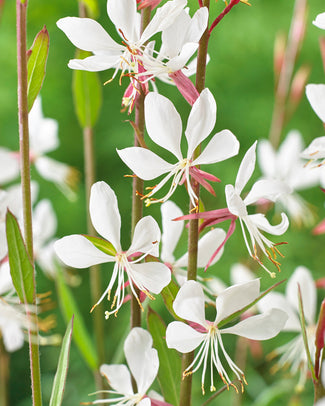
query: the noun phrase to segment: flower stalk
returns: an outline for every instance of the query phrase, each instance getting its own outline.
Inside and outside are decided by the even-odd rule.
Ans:
[[[5,350],[2,338],[0,338],[0,406],[9,406],[9,395],[8,391],[9,387],[9,364],[10,360],[9,355]]]

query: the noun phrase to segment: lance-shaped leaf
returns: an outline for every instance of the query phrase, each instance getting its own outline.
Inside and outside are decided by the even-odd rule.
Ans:
[[[102,89],[97,72],[90,72],[82,70],[74,70],[73,75],[73,93],[75,110],[79,123],[82,128],[93,128],[97,121],[102,103]],[[89,52],[78,50],[76,54],[76,59],[82,59],[91,55]]]
[[[16,291],[19,297],[22,302],[31,304],[33,303],[34,281],[34,269],[26,249],[18,223],[14,215],[8,210],[6,217],[6,231],[8,247],[8,253],[11,277]]]
[[[27,54],[28,56],[28,62],[27,66],[28,76],[28,111],[30,111],[36,98],[40,91],[44,80],[46,69],[46,65],[48,56],[49,46],[49,35],[45,25],[44,28],[37,34],[31,47]]]
[[[175,319],[176,320],[182,320],[175,312],[173,308],[173,303],[179,290],[179,289],[178,285],[172,279],[171,281],[161,292],[162,297],[164,301],[166,308]]]
[[[163,321],[158,314],[149,307],[148,309],[147,322],[149,331],[153,339],[154,347],[158,351],[159,359],[159,363],[158,379],[165,401],[175,406],[179,406],[179,397],[181,370],[181,359],[178,354],[177,351],[168,349],[166,343],[165,337],[166,333],[166,327]]]
[[[87,16],[93,19],[97,19],[99,16],[99,9],[97,0],[79,0],[79,3],[84,5],[86,8],[87,12]]]
[[[62,402],[64,391],[67,373],[68,370],[69,356],[71,342],[73,326],[73,317],[72,317],[67,327],[66,332],[63,339],[56,373],[54,379],[50,401],[49,406],[60,406]]]
[[[56,280],[57,284],[57,288],[58,296],[63,315],[67,322],[74,314],[74,321],[73,338],[80,352],[88,366],[93,370],[96,370],[98,367],[98,358],[96,353],[94,349],[94,345],[87,331],[80,313],[75,300],[70,289],[65,282],[62,272],[62,270],[58,267]]]

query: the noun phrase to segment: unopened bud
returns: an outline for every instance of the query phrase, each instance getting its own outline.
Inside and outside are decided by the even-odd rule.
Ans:
[[[149,7],[150,7],[151,11],[155,8],[160,4],[161,0],[137,0],[139,10],[142,9]]]
[[[292,105],[292,107],[296,108],[300,102],[305,93],[305,89],[310,73],[311,70],[309,66],[302,66],[297,72],[294,77],[291,86],[289,98],[289,101]]]
[[[321,37],[319,41],[320,41],[320,48],[323,65],[324,71],[325,73],[325,37]]]
[[[279,76],[283,66],[284,58],[285,60],[286,44],[286,39],[284,33],[278,33],[275,40],[274,47],[274,71],[276,80],[277,80]]]

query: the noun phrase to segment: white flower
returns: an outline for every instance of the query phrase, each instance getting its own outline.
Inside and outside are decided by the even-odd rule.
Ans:
[[[277,225],[273,226],[269,223],[264,214],[260,213],[254,214],[248,214],[247,206],[255,203],[260,199],[266,199],[272,201],[277,200],[281,194],[288,192],[288,187],[281,182],[268,180],[258,180],[243,200],[240,195],[251,176],[255,167],[256,156],[255,152],[256,148],[256,141],[246,153],[242,161],[237,174],[235,185],[227,185],[225,189],[227,204],[229,212],[239,218],[245,242],[249,253],[252,258],[258,261],[261,266],[270,273],[258,256],[257,251],[257,246],[259,246],[262,252],[279,268],[280,264],[276,259],[276,253],[280,254],[276,245],[264,236],[260,230],[275,235],[282,235],[287,229],[289,224],[287,216],[283,213],[281,213],[282,222]],[[275,277],[275,273],[271,273],[271,277]],[[246,236],[245,226],[248,233],[248,237]],[[269,250],[271,248],[272,255]]]
[[[93,308],[101,302],[107,294],[109,301],[113,285],[117,282],[114,298],[110,311],[105,311],[106,319],[111,314],[116,313],[124,301],[125,270],[132,293],[138,298],[134,288],[137,287],[151,298],[150,292],[157,294],[170,282],[171,276],[170,271],[166,265],[156,262],[138,263],[149,254],[157,257],[159,253],[160,230],[155,220],[150,216],[143,217],[136,225],[131,245],[127,251],[122,250],[120,243],[120,236],[121,220],[115,193],[105,182],[97,182],[91,187],[90,204],[89,210],[94,229],[108,241],[79,235],[73,235],[65,237],[57,241],[54,246],[56,253],[63,262],[69,266],[79,268],[83,268],[102,263],[109,262],[115,263],[110,281],[105,291]],[[102,250],[93,245],[96,241],[100,244]],[[137,255],[137,259],[131,258]]]
[[[200,170],[196,166],[219,162],[238,154],[239,143],[235,136],[228,130],[224,130],[214,135],[201,154],[193,161],[193,154],[198,145],[208,137],[216,122],[216,104],[210,90],[204,89],[194,104],[189,116],[185,133],[188,145],[187,156],[183,157],[181,150],[182,126],[181,118],[174,106],[167,98],[156,93],[149,93],[145,99],[145,116],[146,126],[149,136],[154,142],[174,155],[177,159],[177,163],[169,163],[148,149],[137,147],[132,147],[117,151],[124,163],[140,178],[144,180],[152,180],[163,174],[167,175],[142,198],[147,198],[146,203],[148,205],[154,202],[165,202],[171,197],[179,183],[186,181],[188,192],[192,203],[195,207],[197,203],[197,197],[191,186],[190,176],[200,183],[211,192],[211,187],[206,180],[218,181],[217,178]],[[172,182],[169,190],[165,196],[159,199],[152,198],[171,178]]]
[[[228,328],[223,328],[223,322],[234,313],[242,309],[257,299],[259,295],[260,281],[256,279],[245,283],[232,286],[219,294],[216,300],[216,319],[212,322],[205,320],[205,300],[202,288],[196,281],[188,281],[180,288],[173,305],[176,314],[185,320],[189,321],[191,325],[176,321],[169,324],[166,331],[166,340],[168,348],[173,348],[183,353],[188,353],[199,347],[199,350],[191,364],[183,372],[183,376],[193,373],[203,364],[203,369],[201,381],[203,394],[206,369],[209,367],[211,372],[211,379],[210,390],[214,392],[213,368],[214,366],[226,386],[233,385],[229,376],[220,359],[220,350],[229,367],[240,381],[243,389],[243,382],[246,382],[243,371],[232,361],[223,344],[222,335],[227,334],[232,334],[256,340],[264,340],[274,337],[283,327],[287,319],[286,313],[278,309],[271,308],[265,313],[247,318]],[[209,352],[211,358],[208,362]]]
[[[308,84],[306,87],[306,95],[309,102],[314,111],[324,124],[325,122],[325,85],[323,84]]]
[[[287,189],[287,193],[282,193],[278,198],[275,205],[281,207],[297,225],[302,223],[309,227],[314,221],[314,215],[307,203],[296,191],[316,186],[319,182],[320,170],[310,170],[304,167],[305,162],[301,159],[300,155],[303,149],[303,140],[301,134],[297,131],[290,131],[276,152],[268,140],[260,140],[258,146],[258,160],[262,173],[262,178],[270,180],[275,180],[283,183]]]
[[[301,157],[307,159],[311,162],[315,161],[315,165],[310,169],[314,170],[315,166],[322,166],[324,162],[321,162],[324,160],[325,156],[325,136],[321,136],[323,137],[318,137],[314,139],[306,149],[301,153]],[[316,161],[321,160],[320,164]]]
[[[325,12],[317,15],[315,20],[313,22],[314,25],[321,29],[324,29],[325,31]]]
[[[313,360],[315,357],[315,334],[316,328],[315,321],[315,317],[317,302],[317,296],[315,283],[309,270],[303,266],[299,266],[290,277],[287,284],[285,295],[277,292],[271,292],[258,302],[259,309],[263,311],[271,305],[276,308],[283,309],[288,313],[288,319],[282,331],[297,333],[297,336],[286,344],[274,350],[272,354],[281,356],[276,366],[276,369],[290,367],[290,373],[294,376],[300,369],[300,378],[296,388],[302,389],[306,381],[308,370],[308,363],[302,335],[299,314],[298,284],[300,287],[303,306],[306,322],[306,329],[310,354]]]

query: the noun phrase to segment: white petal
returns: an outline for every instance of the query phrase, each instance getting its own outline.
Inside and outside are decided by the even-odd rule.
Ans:
[[[318,137],[314,139],[306,149],[301,153],[301,157],[307,159],[321,159],[325,158],[325,136],[321,136],[323,137]]]
[[[61,184],[62,188],[66,184],[68,179],[71,172],[71,167],[64,163],[55,160],[46,156],[41,156],[36,159],[34,163],[35,167],[39,173],[43,178],[47,180],[56,183],[59,187]]]
[[[217,109],[215,100],[209,89],[205,88],[201,93],[197,100],[195,101],[188,119],[187,126],[185,133],[188,143],[188,158],[191,158],[193,153],[195,149],[204,139],[208,137],[214,127],[216,120],[216,113]]]
[[[6,232],[6,225],[4,221],[2,222],[0,222],[0,261],[7,255],[8,251],[7,241]]]
[[[276,166],[278,170],[280,177],[285,180],[295,169],[300,163],[300,158],[299,156],[304,147],[303,140],[302,136],[300,132],[296,130],[291,130],[288,134],[280,146],[277,155]]]
[[[232,284],[238,284],[242,283],[247,282],[254,279],[255,277],[254,273],[248,268],[244,265],[240,263],[235,263],[237,264],[232,265],[230,271],[230,279]]]
[[[306,87],[306,95],[308,99],[310,104],[314,111],[316,113],[323,123],[325,122],[325,85],[323,84],[308,84]]]
[[[180,147],[182,131],[182,124],[181,119],[172,102],[165,97],[155,92],[150,92],[145,99],[145,118],[148,134],[153,141],[160,146],[171,152],[181,161],[182,158]]]
[[[149,397],[145,397],[147,398],[143,398],[138,404],[138,406],[151,406],[152,404],[152,403]]]
[[[169,268],[165,265],[161,263],[157,262],[145,262],[147,263],[135,264],[131,264],[132,278],[134,282],[138,287],[143,286],[146,290],[155,294],[159,294],[163,288],[169,284],[171,279],[171,273]]]
[[[151,180],[159,176],[172,170],[174,165],[170,164],[151,151],[147,149],[138,147],[131,147],[116,151],[124,163],[140,178],[144,180]]]
[[[50,201],[46,199],[42,199],[37,205],[34,210],[33,215],[33,226],[34,240],[37,239],[40,244],[44,243],[54,236],[57,226],[57,220],[54,212],[53,207]]]
[[[287,217],[285,213],[281,213],[281,221],[279,224],[275,225],[271,225],[267,219],[264,214],[258,213],[257,214],[249,215],[249,219],[255,224],[257,228],[266,232],[273,235],[281,235],[288,229],[289,223],[288,217]]]
[[[120,236],[121,220],[118,205],[117,198],[114,192],[107,183],[101,181],[92,185],[91,189],[89,206],[89,210],[92,223],[97,232],[111,243],[118,252],[121,251],[120,240]]]
[[[54,248],[57,255],[66,265],[77,268],[86,268],[93,265],[108,262],[114,262],[114,257],[108,255],[98,249],[89,241],[84,237],[80,235],[71,235],[62,238],[54,243]]]
[[[227,206],[230,212],[236,216],[241,217],[245,216],[247,215],[247,211],[246,206],[244,202],[236,191],[233,185],[226,185],[225,190],[225,191]]]
[[[8,320],[5,327],[2,328],[2,332],[3,340],[5,348],[8,352],[13,352],[23,347],[24,343],[24,335],[21,326],[17,323],[13,321]]]
[[[66,35],[72,43],[74,45],[78,48],[86,51],[90,51],[96,53],[108,53],[111,51],[116,52],[116,50],[123,50],[124,48],[113,40],[98,22],[88,18],[66,17],[57,21],[57,25]]]
[[[198,158],[193,161],[193,165],[209,164],[219,162],[227,159],[233,156],[238,154],[239,147],[239,143],[235,135],[231,131],[227,130],[223,130],[216,134],[215,134]]]
[[[191,22],[191,18],[185,10],[182,10],[178,16],[170,26],[162,32],[162,47],[163,54],[169,57],[169,58],[173,58],[177,56],[181,50],[185,42],[195,42],[187,39],[187,31]]]
[[[164,262],[174,263],[174,256],[173,254],[182,233],[184,225],[184,222],[180,221],[172,221],[172,219],[182,216],[183,214],[179,207],[171,201],[167,201],[161,205],[162,222],[161,255],[161,260]]]
[[[152,348],[153,341],[150,333],[139,327],[137,327],[132,329],[125,341],[124,346],[124,351],[130,370],[136,381],[137,385],[138,393],[145,394],[155,379],[158,372],[159,362],[157,351]]]
[[[312,277],[311,273],[307,268],[303,266],[298,266],[288,281],[286,289],[286,296],[293,307],[299,311],[298,283],[300,287],[305,317],[308,324],[313,324],[315,321],[315,317],[317,296],[315,283]]]
[[[132,43],[139,39],[139,33],[140,27],[138,24],[137,12],[136,7],[136,1],[132,0],[107,0],[107,13],[109,17],[114,24],[116,28],[121,36],[120,29],[122,32],[122,36],[125,40]]]
[[[325,31],[325,12],[317,15],[315,21],[314,19],[313,24],[319,28],[324,29]]]
[[[262,172],[263,176],[267,177],[268,178],[274,178],[277,174],[276,159],[276,155],[274,149],[271,144],[269,140],[263,139],[261,140],[260,140],[258,144],[257,155],[259,166]]]
[[[260,181],[255,182],[250,191],[247,195],[244,200],[245,204],[248,205],[255,203],[262,198],[275,202],[281,195],[285,194],[289,194],[293,191],[287,184],[281,181],[264,179],[258,180]]]
[[[131,377],[130,373],[128,369],[125,365],[115,365],[113,364],[111,365],[104,364],[100,366],[100,374],[106,378],[110,386],[117,392],[126,395],[131,395],[135,393],[132,388]]]
[[[117,67],[120,61],[120,53],[109,55],[95,55],[82,59],[73,59],[69,61],[68,66],[70,69],[90,71],[91,72],[96,72],[105,70]]]
[[[187,353],[192,351],[199,346],[206,336],[206,334],[200,333],[195,330],[191,327],[186,324],[181,322],[176,321],[171,323],[167,326],[166,333],[166,341],[168,348],[172,348],[182,353]]]
[[[217,325],[218,323],[237,311],[243,308],[252,302],[259,296],[260,292],[260,279],[255,279],[241,284],[231,286],[224,291],[219,294],[216,300],[217,316],[215,322]]]
[[[132,243],[128,251],[128,255],[138,252],[145,253],[149,253],[152,255],[157,257],[159,254],[159,247],[160,235],[161,235],[159,227],[156,221],[150,216],[146,216],[139,220],[135,227]]]
[[[253,145],[249,148],[244,157],[241,163],[237,174],[235,186],[235,189],[238,194],[240,194],[245,186],[252,175],[255,167],[256,157],[256,149],[257,141],[255,141]]]
[[[19,175],[20,168],[19,161],[18,157],[16,156],[10,151],[4,148],[0,148],[0,184],[3,184],[11,181],[18,177]]]
[[[207,7],[201,7],[194,15],[191,21],[190,25],[186,34],[186,41],[189,42],[198,42],[201,38],[202,35],[207,27],[209,14]]]
[[[276,308],[272,308],[267,312],[260,315],[253,316],[245,319],[241,321],[237,324],[231,327],[222,330],[221,332],[224,333],[235,334],[249,339],[258,340],[266,340],[275,337],[283,328],[285,324],[288,317],[285,311]]]
[[[198,43],[186,43],[182,48],[180,54],[170,60],[167,64],[169,71],[174,72],[179,71],[177,70],[183,69],[188,61],[196,51],[198,47]]]
[[[203,326],[206,324],[205,317],[205,299],[204,295],[203,290],[200,284],[194,281],[186,281],[184,285],[180,289],[174,301],[173,306],[175,313],[180,317],[186,320],[194,322],[199,324]]]
[[[13,285],[11,276],[10,271],[9,261],[5,261],[1,263],[0,268],[0,295],[2,295],[12,289],[13,289]]]

